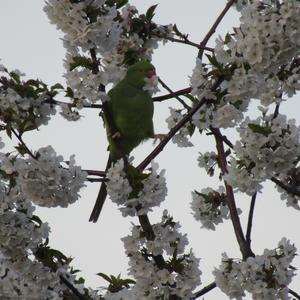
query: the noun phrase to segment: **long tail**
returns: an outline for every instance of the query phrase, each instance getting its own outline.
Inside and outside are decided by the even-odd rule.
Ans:
[[[92,222],[96,223],[98,219],[105,201],[107,194],[106,182],[102,182],[94,207],[90,216],[89,221]],[[109,156],[106,167],[105,171],[106,173],[111,166],[112,164],[112,161],[111,156]],[[105,177],[104,178],[105,180]]]

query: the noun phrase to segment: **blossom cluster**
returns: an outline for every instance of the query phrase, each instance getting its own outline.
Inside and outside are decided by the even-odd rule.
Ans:
[[[218,156],[215,152],[211,151],[212,152],[199,153],[198,161],[198,165],[200,168],[204,168],[206,170],[207,174],[211,176],[214,175],[214,170],[217,165],[218,161]]]
[[[240,135],[240,139],[234,146],[236,157],[231,159],[228,169],[228,173],[225,177],[228,183],[240,191],[251,195],[260,190],[262,182],[275,176],[284,175],[297,164],[297,158],[300,154],[300,147],[299,140],[300,128],[295,124],[295,120],[287,120],[285,116],[279,114],[276,118],[272,115],[257,118],[256,120],[251,120],[247,117],[238,129]]]
[[[222,263],[219,268],[214,270],[213,274],[214,274],[216,283],[219,288],[232,299],[241,299],[245,296],[245,292],[251,293],[253,299],[268,299],[272,300],[279,299],[290,299],[288,295],[288,285],[295,274],[295,270],[290,265],[296,253],[296,248],[284,237],[278,244],[277,248],[273,250],[265,249],[263,254],[253,257],[249,257],[246,261],[242,261],[235,259],[229,259],[225,252],[223,255]]]
[[[59,0],[48,0],[44,9],[50,20],[54,24],[64,33],[64,46],[67,50],[65,64],[66,72],[64,76],[69,87],[77,109],[81,109],[83,105],[88,105],[95,102],[108,100],[104,90],[108,84],[115,84],[121,80],[125,74],[126,65],[140,59],[146,59],[150,60],[154,49],[158,47],[158,42],[165,36],[171,36],[172,26],[161,26],[154,24],[151,20],[153,16],[139,15],[137,9],[130,4],[122,5],[102,0],[95,1],[87,0],[81,1]],[[79,113],[65,105],[61,114],[69,120],[78,120]],[[154,84],[151,82],[145,87],[152,92],[158,91]],[[148,34],[146,27],[151,23],[151,31],[156,34]]]
[[[57,155],[52,147],[48,146],[39,149],[36,153],[37,158],[29,157],[26,159],[18,159],[14,164],[15,169],[18,174],[17,182],[25,196],[32,200],[32,202],[40,206],[53,207],[57,206],[66,207],[70,204],[75,202],[79,197],[79,192],[81,188],[85,186],[84,182],[86,178],[87,174],[82,171],[80,167],[75,165],[74,155],[71,156],[67,168],[62,168],[63,158],[61,155]]]
[[[201,222],[203,228],[214,230],[216,225],[223,222],[224,219],[229,219],[229,211],[228,207],[226,203],[226,198],[225,191],[223,187],[219,187],[218,191],[211,188],[202,189],[200,193],[196,191],[192,192],[192,198],[191,207],[193,216],[196,220]]]
[[[294,208],[298,210],[300,210],[300,204],[299,206],[300,200],[300,171],[299,167],[291,169],[286,173],[288,174],[281,174],[279,177],[281,182],[281,186],[277,184],[276,188],[280,194],[280,198],[284,201],[286,201],[286,205]]]
[[[122,159],[114,164],[108,171],[106,177],[108,179],[107,186],[107,191],[111,200],[119,206],[123,216],[133,216],[146,214],[152,211],[152,208],[159,205],[165,198],[167,194],[167,190],[165,176],[164,178],[165,171],[163,170],[158,173],[158,164],[152,162],[151,167],[151,173],[147,174],[146,178],[141,181],[142,187],[136,196],[131,194],[132,190],[133,190],[127,178],[124,169],[124,163]]]
[[[171,295],[175,295],[183,299],[187,299],[192,296],[192,292],[200,283],[200,277],[201,273],[198,268],[199,261],[191,251],[185,255],[184,250],[188,242],[186,235],[181,234],[178,230],[180,226],[178,223],[173,221],[165,210],[164,214],[160,223],[153,225],[154,240],[147,239],[142,229],[138,226],[134,226],[130,235],[123,238],[126,253],[129,258],[129,274],[133,276],[136,282],[132,291],[132,299],[158,299],[156,298],[168,299]],[[169,257],[169,260],[166,259],[163,268],[159,268],[155,262],[155,258],[159,256]]]
[[[192,147],[193,145],[189,140],[189,135],[190,137],[191,133],[189,129],[190,123],[186,123],[188,124],[184,126],[172,137],[172,142],[180,147]],[[170,115],[166,120],[169,129],[171,129],[184,117],[183,112],[183,110],[180,110],[169,107],[170,113]]]
[[[28,299],[32,300],[45,299],[62,299],[67,287],[61,283],[60,277],[64,276],[77,290],[82,292],[82,286],[75,283],[75,276],[71,271],[68,259],[50,261],[51,253],[59,253],[49,250],[49,254],[38,255],[42,246],[47,250],[46,242],[49,237],[50,228],[47,223],[42,222],[38,217],[33,214],[35,209],[33,202],[46,206],[60,205],[65,206],[70,202],[74,202],[78,197],[78,190],[82,185],[86,175],[75,165],[72,157],[69,164],[70,170],[64,169],[59,165],[62,161],[62,157],[57,155],[51,147],[44,147],[36,153],[36,158],[20,158],[0,153],[0,257],[0,294],[3,299]]]
[[[49,227],[47,223],[36,224],[33,220],[33,214],[34,208],[31,203],[23,195],[20,190],[16,187],[9,189],[8,185],[5,183],[5,179],[1,177],[0,192],[0,237],[1,241],[0,250],[0,271],[1,275],[0,286],[0,292],[2,299],[30,299],[34,300],[41,299],[61,299],[61,293],[65,288],[61,286],[58,274],[52,272],[40,262],[30,257],[35,251],[38,245],[42,243],[44,239],[48,238],[49,231]]]
[[[57,110],[48,102],[50,98],[48,90],[43,83],[34,80],[28,81],[22,81],[21,78],[26,75],[17,70],[9,72],[4,66],[0,66],[0,121],[10,125],[10,126],[23,132],[37,128],[42,125],[46,125],[50,119],[52,114],[53,116]]]
[[[207,100],[205,104],[193,118],[195,125],[201,129],[211,126],[225,128],[232,127],[241,122],[248,107],[251,99],[259,99],[262,105],[266,106],[282,102],[285,96],[292,97],[300,88],[300,67],[296,57],[300,54],[299,23],[300,2],[293,0],[284,1],[280,4],[276,1],[266,1],[255,0],[251,1],[244,1],[241,11],[241,24],[232,34],[228,34],[224,40],[220,37],[216,42],[215,55],[210,61],[210,65],[205,65],[198,59],[191,79],[192,93],[199,99],[205,98]],[[212,93],[206,87],[212,87],[217,80],[214,76],[215,72],[224,77],[219,88]]]

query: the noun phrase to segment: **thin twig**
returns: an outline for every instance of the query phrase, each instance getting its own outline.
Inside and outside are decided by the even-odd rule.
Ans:
[[[51,98],[44,102],[47,103],[55,105],[67,105],[71,107],[75,107],[75,108],[77,107],[76,104],[72,103],[69,103],[61,101],[56,100],[52,98]],[[100,104],[86,104],[88,105],[84,105],[81,107],[86,108],[101,109],[102,107],[102,105]]]
[[[206,286],[199,291],[195,293],[193,297],[190,299],[192,300],[196,299],[200,297],[209,292],[215,288],[216,288],[216,284],[217,283],[213,282],[212,283]]]
[[[155,235],[151,224],[147,215],[145,214],[146,215],[142,215],[138,216],[141,226],[145,234],[146,239],[152,241],[155,239]],[[162,255],[161,255],[152,256],[152,257],[159,269],[164,269],[164,268],[168,269],[167,265]]]
[[[234,146],[233,145],[229,139],[224,135],[222,135],[220,131],[215,128],[214,127],[210,126],[211,133],[218,136],[221,140],[222,139],[223,142],[232,149],[233,149]]]
[[[205,51],[205,50],[210,52],[214,52],[214,49],[210,47],[205,47],[207,46],[202,47],[198,44],[191,41],[186,37],[182,39],[179,39],[171,37],[166,36],[156,35],[157,36],[164,39],[168,40],[172,42],[185,44],[196,48]]]
[[[193,88],[189,87],[184,89],[183,89],[173,92],[169,94],[164,95],[155,97],[152,98],[153,102],[159,102],[176,97],[177,96],[178,96],[190,93],[192,89]]]
[[[171,95],[177,99],[183,106],[185,108],[189,110],[190,108],[178,95],[174,94],[174,93],[164,81],[160,78],[159,77],[159,82],[170,94]]]
[[[147,166],[164,148],[167,144],[178,131],[185,125],[198,110],[203,105],[204,105],[207,100],[207,99],[204,98],[185,115],[169,132],[164,138],[155,148],[138,166],[137,168],[140,170],[144,170]]]
[[[91,183],[93,183],[97,182],[97,183],[101,182],[101,183],[106,181],[106,179],[102,178],[86,178],[86,182],[87,181]]]
[[[61,275],[59,277],[63,284],[65,284],[72,292],[78,299],[79,300],[90,300],[90,298],[88,298],[84,295],[79,292],[74,286],[74,285],[69,282],[66,278]]]
[[[275,107],[274,113],[272,119],[276,119],[279,113],[280,103],[277,103]]]
[[[168,94],[160,96],[157,96],[152,98],[153,102],[160,102],[182,95],[187,94],[191,92],[191,87],[187,87],[189,88],[182,89],[174,92],[171,92]],[[47,103],[55,105],[67,105],[71,107],[76,107],[76,104],[59,101],[52,98],[51,98],[44,102]],[[85,108],[90,109],[88,108],[95,109],[102,109],[102,104],[86,104],[88,105],[84,105],[81,107]]]
[[[257,195],[257,193],[254,193],[252,197],[249,212],[247,226],[246,237],[246,241],[248,245],[249,248],[251,248],[251,235],[252,225],[254,213],[255,204]]]
[[[105,171],[102,171],[90,170],[85,169],[81,171],[86,172],[87,172],[88,175],[94,176],[105,177],[106,175]]]
[[[213,34],[215,33],[216,29],[230,8],[236,1],[237,0],[232,0],[228,1],[225,7],[221,13],[218,17],[213,25],[209,31],[199,45],[200,47],[199,53],[198,54],[198,58],[202,59],[204,50],[206,46],[207,43]]]
[[[255,256],[251,249],[247,243],[242,229],[240,220],[237,211],[237,207],[236,207],[234,195],[232,187],[224,180],[224,184],[225,184],[227,204],[230,212],[232,224],[233,224],[235,234],[244,260],[245,259],[250,256]],[[227,172],[227,163],[226,156],[224,148],[223,141],[220,137],[221,132],[215,135],[216,145],[218,154],[219,164],[224,176]],[[220,129],[215,129],[218,131]]]
[[[31,150],[28,148],[26,144],[22,138],[21,134],[17,133],[15,129],[13,128],[11,128],[11,130],[15,136],[22,145],[26,150],[26,154],[27,152],[33,159],[37,160],[38,158],[37,156],[33,154]]]
[[[192,117],[205,103],[210,100],[203,98],[190,110],[189,110],[187,114],[174,126],[164,138],[147,157],[139,164],[137,168],[140,170],[144,170],[147,166],[164,148],[167,144],[172,138]],[[223,80],[219,79],[214,84],[211,89],[211,91],[215,91]]]
[[[300,198],[300,192],[298,188],[292,187],[288,185],[287,185],[278,179],[274,177],[271,177],[271,181],[275,183],[287,192],[293,195],[299,196]]]
[[[300,295],[291,289],[290,288],[288,292],[295,297],[295,298],[300,300]]]

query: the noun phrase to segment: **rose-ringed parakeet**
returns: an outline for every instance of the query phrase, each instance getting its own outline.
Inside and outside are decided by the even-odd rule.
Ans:
[[[106,167],[106,171],[110,168],[111,164],[119,159],[124,155],[128,155],[131,151],[143,141],[154,136],[153,121],[152,122],[154,108],[152,99],[148,91],[144,90],[146,78],[150,78],[155,75],[155,67],[149,62],[144,60],[134,64],[129,67],[125,76],[115,87],[110,90],[108,94],[110,98],[107,104],[107,109],[116,131],[113,135],[110,131],[107,122],[104,118],[109,144],[109,159]],[[97,221],[107,195],[106,184],[102,183],[98,194],[97,199],[89,220],[93,222]]]

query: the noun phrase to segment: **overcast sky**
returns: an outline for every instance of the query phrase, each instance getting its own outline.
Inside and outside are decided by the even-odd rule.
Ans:
[[[82,275],[90,286],[97,287],[103,283],[95,274],[100,272],[126,275],[127,261],[120,238],[128,234],[131,222],[138,223],[134,218],[123,218],[115,205],[107,201],[97,224],[89,223],[88,219],[98,192],[99,183],[88,184],[82,192],[82,198],[68,209],[38,209],[38,213],[44,221],[48,221],[52,229],[51,245],[68,255],[74,257],[74,267],[83,270]],[[204,172],[197,167],[196,160],[199,152],[214,151],[214,138],[200,136],[196,134],[193,138],[194,148],[177,148],[172,144],[168,145],[156,160],[167,173],[168,197],[165,203],[148,216],[153,223],[160,219],[162,210],[166,208],[181,224],[183,233],[188,233],[190,245],[200,259],[203,287],[213,281],[211,271],[220,264],[221,253],[225,251],[232,257],[240,257],[238,246],[234,236],[230,220],[219,226],[214,233],[200,228],[200,224],[193,220],[190,211],[191,191],[209,186],[216,187],[220,184],[216,179],[208,178]],[[10,69],[19,69],[27,74],[28,78],[39,78],[48,83],[64,82],[62,62],[65,52],[60,39],[63,35],[50,25],[43,9],[43,0],[0,0],[0,33],[1,41],[0,54],[1,62]],[[85,169],[104,170],[107,157],[107,142],[97,110],[85,110],[83,119],[76,123],[70,123],[56,116],[47,127],[43,127],[40,131],[25,135],[25,139],[33,150],[43,146],[52,145],[56,151],[67,159],[75,153],[77,163]],[[259,194],[255,211],[252,242],[255,254],[261,254],[264,248],[274,248],[284,235],[300,247],[299,222],[299,212],[287,207],[273,191],[273,185],[269,184],[263,194]],[[136,0],[130,2],[142,12],[152,5],[159,3],[154,20],[161,24],[175,23],[182,32],[189,34],[190,41],[200,42],[227,1],[219,0],[201,1],[197,0],[181,1],[163,1]],[[162,78],[175,90],[187,87],[195,62],[197,50],[185,45],[170,43],[156,51],[153,59],[158,75]],[[168,115],[168,108],[176,100],[171,100],[164,103],[155,105],[155,131],[162,134],[167,131],[165,120]],[[238,24],[238,17],[236,13],[230,12],[216,34],[224,34],[233,26]],[[137,164],[153,147],[152,142],[147,142],[134,151]],[[237,198],[238,205],[245,211],[241,222],[246,226],[249,199],[238,193]],[[296,118],[299,113],[300,105],[293,100],[285,109],[289,116]],[[204,297],[206,300],[227,298],[216,289]],[[299,280],[295,279],[291,287],[299,291],[300,287]],[[295,267],[300,266],[300,261],[297,257],[294,262]],[[214,38],[210,41],[210,46],[214,45]]]

